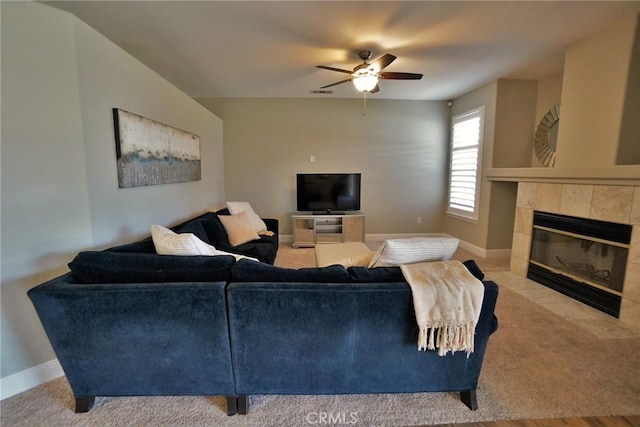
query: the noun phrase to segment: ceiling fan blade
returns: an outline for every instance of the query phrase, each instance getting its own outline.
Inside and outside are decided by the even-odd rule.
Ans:
[[[418,80],[422,78],[423,74],[412,73],[396,72],[382,72],[378,74],[378,78],[385,79],[410,80]]]
[[[371,63],[368,68],[373,69],[377,72],[378,72],[386,67],[392,63],[396,58],[396,56],[387,53]]]
[[[334,86],[348,82],[349,82],[353,79],[347,79],[340,81],[327,85],[321,87],[321,89],[323,89]]]
[[[352,74],[353,71],[349,70],[346,70],[332,67],[319,65],[320,66],[315,66],[318,68],[333,71],[350,74]]]
[[[370,91],[368,92],[372,94],[375,93],[379,92],[380,89],[378,84],[376,84],[376,86]]]

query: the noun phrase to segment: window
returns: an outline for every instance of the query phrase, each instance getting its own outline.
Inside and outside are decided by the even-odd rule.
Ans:
[[[448,208],[446,213],[475,221],[478,219],[479,174],[483,132],[484,114],[484,106],[453,117],[451,135],[451,155]]]

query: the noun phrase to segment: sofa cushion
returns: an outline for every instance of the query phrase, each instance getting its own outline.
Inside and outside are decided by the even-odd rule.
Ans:
[[[156,253],[156,249],[151,237],[147,237],[147,238],[134,242],[113,247],[105,250],[115,252],[126,252],[149,253]],[[206,231],[206,221],[202,219],[196,219],[180,226],[177,231],[179,233],[192,233],[198,237],[201,240],[207,243],[211,243],[209,235]]]
[[[349,267],[348,270],[352,281],[360,283],[370,283],[403,282],[405,281],[404,276],[400,268],[401,267],[377,267],[373,268],[363,267]]]
[[[370,267],[393,266],[418,262],[431,261],[444,261],[449,260],[457,248],[459,241],[458,239],[449,237],[416,237],[414,238],[388,239],[384,242],[373,257],[369,265]]]
[[[115,252],[128,253],[148,253],[155,254],[156,250],[151,237],[144,238],[146,239],[118,246],[107,249],[107,251]]]
[[[176,229],[174,233],[183,234],[190,233],[196,236],[200,240],[206,243],[210,243],[206,232],[204,228],[202,220],[196,219],[197,220],[190,221]]]
[[[236,263],[233,256],[184,256],[162,255],[143,253],[133,253],[106,251],[85,251],[79,253],[69,265],[74,277],[78,283],[94,284],[99,283],[130,283],[197,282],[230,281],[231,277],[231,267]]]
[[[395,266],[393,267],[376,267],[372,268],[362,267],[349,267],[347,270],[350,275],[353,282],[362,283],[375,283],[398,282],[405,282],[405,279],[400,267]],[[485,277],[484,274],[474,260],[468,260],[463,262],[465,266],[474,277],[482,281]]]
[[[336,265],[320,268],[302,268],[298,269],[278,267],[263,263],[259,263],[243,260],[239,260],[233,267],[231,273],[232,281],[237,282],[302,282],[325,283],[341,283],[350,281],[350,276],[346,269],[340,265]]]
[[[198,221],[202,224],[207,236],[207,241],[212,245],[218,247],[222,243],[229,243],[228,237],[226,232],[217,214],[212,212],[208,212],[195,220]]]

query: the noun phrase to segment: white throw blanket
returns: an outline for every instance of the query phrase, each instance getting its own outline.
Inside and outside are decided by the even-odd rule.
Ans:
[[[474,338],[475,328],[479,318],[484,294],[484,287],[481,281],[474,277],[460,261],[445,261],[441,262],[427,262],[401,265],[401,268],[405,278],[411,287],[417,323],[419,328],[418,345],[419,350],[433,350],[438,349],[439,356],[445,356],[448,352],[467,351],[467,356],[474,351]]]

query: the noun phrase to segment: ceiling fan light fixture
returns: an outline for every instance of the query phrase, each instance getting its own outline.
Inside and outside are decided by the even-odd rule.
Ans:
[[[370,91],[374,89],[378,83],[378,78],[374,75],[363,75],[361,76],[357,76],[353,78],[353,83],[357,90],[361,92]]]

